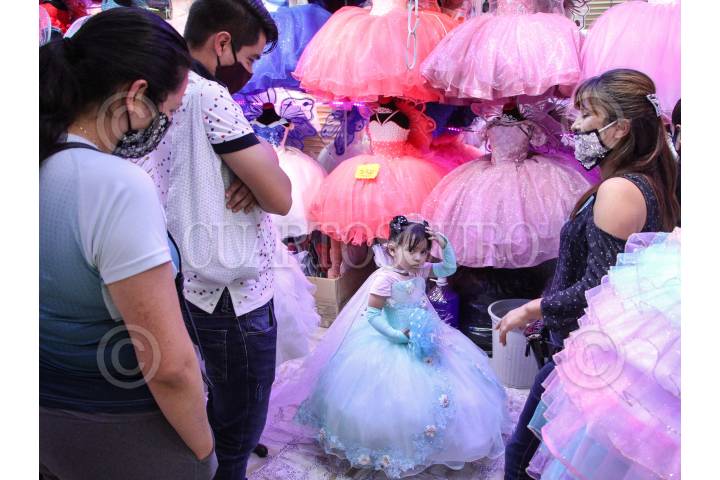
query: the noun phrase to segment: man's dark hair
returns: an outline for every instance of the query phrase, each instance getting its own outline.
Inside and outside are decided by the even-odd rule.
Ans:
[[[196,48],[204,44],[211,35],[221,31],[227,31],[232,37],[233,47],[237,49],[257,43],[261,31],[265,34],[267,43],[266,53],[274,48],[278,39],[278,30],[274,21],[260,0],[195,0],[191,6],[185,28],[184,36],[190,48]]]

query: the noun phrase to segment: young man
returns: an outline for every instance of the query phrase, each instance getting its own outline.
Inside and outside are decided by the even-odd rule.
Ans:
[[[155,164],[167,181],[166,202],[168,228],[178,244],[183,260],[184,294],[198,334],[196,340],[201,350],[210,382],[207,409],[214,436],[219,466],[215,480],[245,480],[247,462],[264,428],[270,392],[275,372],[276,325],[273,313],[273,283],[271,265],[275,247],[275,237],[269,214],[287,214],[291,204],[290,181],[280,168],[274,151],[267,143],[258,139],[231,95],[242,87],[252,74],[252,65],[278,37],[276,25],[260,2],[255,0],[195,0],[190,9],[185,29],[185,35],[194,63],[182,105],[175,113],[167,139],[156,152]],[[190,327],[191,337],[196,330]]]

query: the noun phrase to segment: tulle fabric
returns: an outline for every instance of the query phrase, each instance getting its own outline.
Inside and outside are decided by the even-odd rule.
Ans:
[[[269,53],[262,56],[254,65],[252,78],[242,90],[242,94],[251,94],[271,88],[281,87],[295,89],[299,87],[299,81],[290,75],[295,69],[302,53],[312,38],[330,17],[330,13],[319,5],[309,4],[290,7],[281,7],[271,14],[278,28],[280,37],[276,48]]]
[[[401,142],[397,145],[404,151],[412,152],[414,154],[394,156],[378,154],[370,155],[360,155],[340,163],[324,181],[311,206],[309,217],[319,229],[333,239],[346,243],[357,245],[366,243],[370,246],[375,238],[389,239],[389,222],[394,216],[419,211],[424,201],[443,176],[441,168],[426,160],[419,157],[419,153],[407,144]],[[355,178],[357,169],[361,164],[379,164],[379,171],[375,180],[360,180]]]
[[[454,246],[459,264],[469,267],[519,268],[534,266],[558,256],[560,231],[576,202],[589,186],[581,174],[560,164],[553,158],[536,155],[520,164],[510,163],[492,164],[488,157],[461,165],[451,172],[441,181],[424,202],[422,213],[434,227],[445,234]]]
[[[419,359],[409,346],[394,344],[374,329],[364,318],[369,289],[378,275],[388,275],[380,269],[366,283],[341,313],[318,348],[304,364],[297,379],[281,387],[271,399],[271,411],[284,405],[303,403],[296,418],[310,426],[327,452],[349,460],[354,467],[382,469],[392,478],[415,474],[434,464],[443,464],[451,468],[461,468],[465,462],[501,455],[504,449],[502,434],[508,431],[509,421],[504,390],[493,374],[486,355],[460,333],[441,322],[427,300],[410,309],[396,307],[390,321],[396,326],[412,323],[405,312],[421,310],[437,332],[439,348],[434,364],[428,364]],[[395,284],[392,298],[402,300],[397,291],[405,292],[404,287],[417,281],[421,284],[414,292],[424,298],[424,280],[417,278]]]
[[[457,24],[445,14],[434,11],[421,11],[417,33],[417,63],[411,71],[406,64],[408,17],[404,3],[393,0],[377,0],[378,7],[391,9],[383,15],[373,15],[370,10],[357,7],[346,7],[338,10],[313,38],[301,56],[294,74],[303,89],[323,99],[340,99],[347,98],[369,101],[377,100],[381,96],[403,97],[421,102],[440,101],[442,96],[427,88],[420,72],[420,64],[440,41]]]
[[[595,167],[588,172],[576,158],[573,151],[559,149],[554,151],[551,156],[559,163],[570,169],[580,173],[590,185],[595,185],[601,183],[601,172],[599,167]]]
[[[555,86],[573,87],[580,79],[581,69],[579,58],[580,36],[577,26],[569,19],[561,15],[545,13],[536,13],[525,15],[481,15],[467,21],[448,34],[422,64],[422,74],[431,86],[447,98],[463,100],[479,99],[490,100],[522,95],[538,96]]]
[[[543,445],[531,463],[530,470],[537,479],[605,479],[632,480],[680,478],[680,233],[677,229],[673,234],[637,234],[630,238],[626,250],[600,286],[588,292],[588,311],[579,321],[580,328],[565,341],[565,349],[554,357],[558,366],[544,383],[546,390],[530,426],[543,439]]]
[[[670,114],[681,94],[680,0],[668,2],[631,1],[614,6],[608,10],[592,25],[583,44],[581,55],[583,79],[598,75],[608,70],[616,68],[629,68],[641,71],[651,77],[655,84],[658,98],[665,113]]]
[[[464,143],[462,135],[450,134],[444,134],[433,140],[430,150],[424,157],[429,160],[441,168],[446,175],[448,173],[457,167],[470,161],[478,159],[484,156],[484,152],[477,148]]]
[[[334,144],[330,143],[324,147],[319,154],[317,160],[329,174],[338,166],[338,165],[346,160],[362,154],[371,154],[372,152],[369,139],[365,134],[361,137],[363,138],[355,139],[353,143],[349,144],[346,149],[342,154],[338,154]]]
[[[577,200],[588,190],[589,184],[580,173],[567,167],[551,156],[529,153],[530,147],[540,148],[547,144],[550,137],[538,122],[527,120],[520,121],[499,117],[487,122],[481,133],[487,140],[487,148],[491,150],[491,155],[462,165],[451,172],[439,183],[424,203],[422,213],[438,230],[443,232],[454,246],[459,264],[468,267],[519,268],[534,266],[558,256],[560,232]]]
[[[306,356],[310,350],[310,338],[315,328],[319,325],[320,317],[317,312],[314,296],[315,287],[304,275],[298,262],[279,239],[273,267],[275,291],[282,293],[274,297],[274,307],[278,330],[277,334],[276,365],[280,365],[287,361]]]
[[[41,46],[45,44],[50,41],[52,30],[52,23],[49,15],[46,9],[39,7],[39,45]]]
[[[310,206],[321,186],[327,174],[321,165],[303,152],[293,147],[280,147],[276,149],[280,166],[290,179],[292,187],[292,207],[286,216],[272,215],[273,222],[280,234],[281,238],[297,237],[309,234],[312,230],[308,218]]]
[[[64,38],[70,38],[75,35],[80,28],[92,17],[92,15],[88,15],[79,18],[72,23],[68,28],[64,35]]]

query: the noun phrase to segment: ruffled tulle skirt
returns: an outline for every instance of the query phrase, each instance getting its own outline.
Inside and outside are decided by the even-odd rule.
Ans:
[[[429,152],[424,157],[429,160],[441,168],[446,174],[457,167],[470,161],[478,159],[484,156],[484,152],[477,148],[462,142],[461,138],[455,135],[446,135],[434,139]]]
[[[447,236],[455,250],[459,265],[470,267],[520,268],[534,266],[558,256],[560,231],[577,201],[589,188],[589,184],[580,173],[557,162],[554,158],[536,155],[520,163],[508,162],[493,164],[488,157],[461,165],[448,174],[432,192],[423,205],[422,213],[436,228]]]
[[[393,343],[377,331],[364,319],[360,318],[322,373],[314,391],[298,410],[297,421],[315,428],[321,445],[326,452],[348,460],[354,467],[382,470],[392,479],[417,473],[429,466],[442,464],[459,470],[465,462],[501,456],[504,450],[503,434],[509,425],[504,388],[499,384],[484,353],[459,332],[435,319],[440,329],[440,346],[437,363],[429,364],[419,359],[408,346]]]
[[[292,207],[286,216],[272,215],[273,223],[280,234],[281,238],[305,236],[311,231],[308,219],[309,208],[321,186],[326,175],[325,171],[319,163],[301,151],[291,147],[286,147],[277,151],[280,166],[290,179],[292,187]]]
[[[334,239],[346,243],[357,245],[366,243],[370,246],[375,238],[388,238],[390,220],[397,215],[419,212],[425,199],[442,178],[443,172],[439,167],[428,161],[415,156],[405,155],[393,156],[376,154],[357,156],[340,163],[324,181],[313,202],[310,211],[310,218],[320,230]],[[379,169],[375,179],[357,179],[356,174],[360,165],[379,164]]]
[[[272,88],[282,87],[293,89],[298,88],[299,82],[291,74],[295,69],[302,53],[312,38],[330,17],[330,13],[320,6],[312,4],[289,7],[281,7],[271,14],[280,32],[280,38],[275,49],[264,55],[254,64],[252,77],[248,83],[242,90],[242,94],[252,94]]]
[[[297,260],[282,243],[278,241],[278,247],[273,268],[275,290],[282,293],[274,297],[274,310],[277,321],[277,333],[276,366],[290,360],[306,356],[310,350],[310,338],[320,321],[320,317],[317,311],[314,297],[315,287],[304,275]]]
[[[579,59],[580,37],[578,28],[571,20],[556,14],[537,13],[532,15],[481,15],[467,21],[448,34],[422,64],[422,74],[431,86],[448,98],[461,99],[481,99],[490,100],[521,95],[540,95],[555,85],[573,87],[580,78],[581,69]]]
[[[655,4],[642,1],[630,1],[610,8],[592,25],[583,44],[581,56],[583,78],[588,78],[616,68],[629,68],[641,71],[651,77],[655,84],[658,97],[664,112],[670,114],[681,95],[680,0],[665,4]]]
[[[420,64],[440,41],[456,24],[447,15],[437,12],[420,11],[417,32],[417,63],[411,71],[406,62],[407,50],[407,13],[405,9],[395,9],[383,15],[371,15],[370,10],[356,7],[345,7],[334,14],[307,46],[298,63],[295,75],[300,81],[301,88],[323,99],[342,99],[375,100],[380,96],[402,97],[422,102],[441,100],[441,96],[426,87],[424,79],[420,76]]]
[[[672,234],[641,234],[631,237],[625,250],[600,286],[588,292],[588,311],[579,321],[580,328],[566,340],[564,350],[555,356],[557,367],[544,383],[546,391],[529,427],[542,438],[543,444],[531,463],[530,471],[538,479],[603,479],[632,480],[680,478],[680,236],[678,230]]]

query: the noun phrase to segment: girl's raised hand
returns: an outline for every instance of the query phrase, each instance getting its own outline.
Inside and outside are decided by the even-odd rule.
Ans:
[[[428,226],[425,230],[426,230],[426,232],[429,236],[430,241],[436,241],[439,245],[441,249],[445,249],[447,242],[444,237],[440,236],[442,235],[437,235],[432,228]]]

